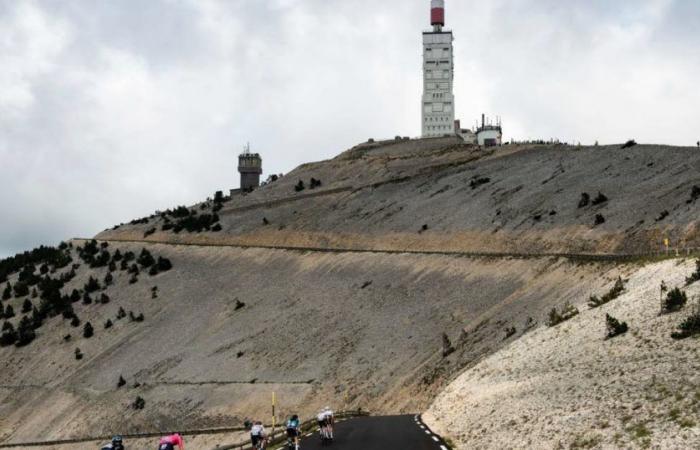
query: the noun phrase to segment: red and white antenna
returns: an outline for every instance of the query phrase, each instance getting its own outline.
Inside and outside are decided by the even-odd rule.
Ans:
[[[444,0],[431,0],[431,25],[438,27],[441,27],[445,25],[445,9]]]

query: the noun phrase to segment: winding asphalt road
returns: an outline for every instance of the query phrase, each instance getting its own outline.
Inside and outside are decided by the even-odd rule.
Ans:
[[[449,449],[440,438],[432,433],[427,427],[417,420],[416,416],[406,415],[404,416],[384,416],[355,418],[337,423],[334,428],[334,442],[329,445],[322,445],[316,430],[312,435],[303,437],[301,444],[301,450],[441,450]]]

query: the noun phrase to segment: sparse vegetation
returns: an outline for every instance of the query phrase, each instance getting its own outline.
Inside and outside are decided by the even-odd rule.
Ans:
[[[691,194],[690,199],[685,203],[689,204],[694,203],[699,197],[700,199],[700,186],[696,185],[694,185],[691,190]]]
[[[676,287],[668,292],[667,296],[663,303],[662,308],[662,313],[670,313],[675,312],[683,308],[687,302],[687,294],[683,291]]]
[[[137,396],[132,405],[131,405],[134,410],[140,410],[144,409],[145,405],[145,401],[142,397],[138,396]]]
[[[692,313],[681,322],[678,326],[678,331],[672,332],[671,337],[678,340],[683,339],[700,334],[700,299],[693,309]]]
[[[298,180],[298,183],[296,184],[294,188],[296,192],[300,192],[304,190],[305,189],[305,185],[303,181],[304,180]]]
[[[604,203],[608,201],[608,197],[603,194],[604,193],[598,192],[598,195],[593,199],[592,204],[593,205],[599,205]]]
[[[669,214],[669,213],[666,209],[659,214],[659,216],[654,220],[658,222],[663,220],[670,215]]]
[[[515,335],[517,331],[515,327],[507,327],[505,330],[505,335],[504,340],[506,340],[512,336]]]
[[[486,177],[476,177],[470,181],[469,185],[471,188],[473,190],[482,185],[485,184],[489,183],[491,181],[490,178]]]
[[[602,224],[606,221],[603,215],[601,214],[596,214],[594,222],[594,225],[597,226]]]
[[[314,189],[321,186],[322,184],[321,180],[316,179],[312,177],[310,180],[310,189]]]
[[[636,141],[633,139],[631,140],[629,140],[622,145],[621,148],[621,149],[625,149],[630,148],[637,145]]]
[[[620,322],[619,320],[608,314],[606,314],[606,339],[610,339],[622,334],[626,333],[628,330],[628,326],[626,322]]]
[[[574,317],[580,313],[577,308],[568,302],[567,301],[559,312],[555,306],[550,312],[549,311],[547,325],[551,327],[555,326]]]
[[[688,277],[686,279],[686,285],[689,285],[694,283],[700,280],[700,259],[699,259],[695,261],[696,267],[696,268],[694,272]]]
[[[94,334],[94,330],[90,322],[86,322],[83,329],[83,337],[86,338],[91,338]]]
[[[80,360],[83,359],[83,354],[79,348],[76,348],[74,352],[75,358],[76,360]]]
[[[113,325],[113,321],[112,323],[111,319],[107,319],[107,320],[104,324],[104,329],[108,329],[112,327]]]
[[[455,351],[455,349],[452,345],[450,340],[447,334],[443,332],[442,335],[442,357],[446,357]]]
[[[585,192],[581,194],[581,197],[578,204],[578,208],[582,208],[588,206],[590,203],[590,195]]]
[[[589,308],[595,308],[607,303],[615,299],[621,295],[625,290],[624,282],[621,277],[618,277],[613,287],[606,293],[600,298],[594,295],[590,296],[588,304]]]
[[[126,385],[126,380],[124,379],[122,375],[120,375],[120,376],[117,383],[117,388],[120,388]]]

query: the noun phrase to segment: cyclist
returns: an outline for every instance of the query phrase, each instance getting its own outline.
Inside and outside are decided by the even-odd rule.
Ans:
[[[295,448],[298,448],[299,440],[301,434],[300,425],[300,421],[298,415],[294,414],[287,420],[286,425],[286,430],[289,442],[293,442]]]
[[[251,441],[253,448],[258,449],[265,449],[266,445],[266,435],[264,427],[261,421],[255,421],[252,426],[250,431],[251,437]]]
[[[121,436],[117,435],[112,438],[111,443],[109,443],[104,446],[103,446],[101,450],[124,450],[123,440]]]
[[[328,437],[332,440],[333,438],[334,412],[329,408],[331,407],[326,406],[323,411],[325,419]]]
[[[327,429],[328,424],[325,410],[322,410],[318,413],[317,417],[317,421],[319,429],[320,436],[323,441],[326,437],[329,437],[328,432],[328,427]]]
[[[161,438],[159,445],[158,450],[175,450],[176,444],[179,450],[185,450],[183,438],[178,433],[174,433],[174,434]]]

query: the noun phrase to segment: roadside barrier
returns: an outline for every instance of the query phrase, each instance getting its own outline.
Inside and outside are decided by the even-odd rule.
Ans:
[[[221,434],[247,431],[246,427],[222,427],[220,428],[215,428],[167,431],[169,430],[164,430],[155,432],[133,433],[124,433],[120,435],[125,439],[158,438],[177,432],[183,436]],[[75,444],[98,441],[109,442],[113,435],[108,436],[99,436],[43,441],[8,443],[0,443],[0,448],[33,447],[43,447],[57,445]],[[365,416],[369,416],[368,412],[359,409],[352,411],[345,411],[334,414],[336,418],[347,418]],[[252,449],[249,444],[249,440],[242,443],[229,445],[217,446],[216,450],[227,450],[232,449],[239,450]],[[313,420],[307,420],[302,425],[302,430],[305,431],[312,429],[316,422]],[[279,432],[279,436],[274,438],[275,429],[271,433],[276,443],[284,441],[286,434]]]
[[[270,440],[268,444],[268,448],[286,441],[286,431],[282,428],[278,430],[273,429],[269,434]],[[250,443],[249,438],[245,441],[240,443],[227,445],[216,446],[211,450],[254,450]],[[370,413],[361,409],[353,411],[345,411],[334,414],[335,418],[340,419],[366,416],[370,416]],[[302,433],[308,432],[316,426],[317,422],[314,417],[302,423],[301,426]]]

